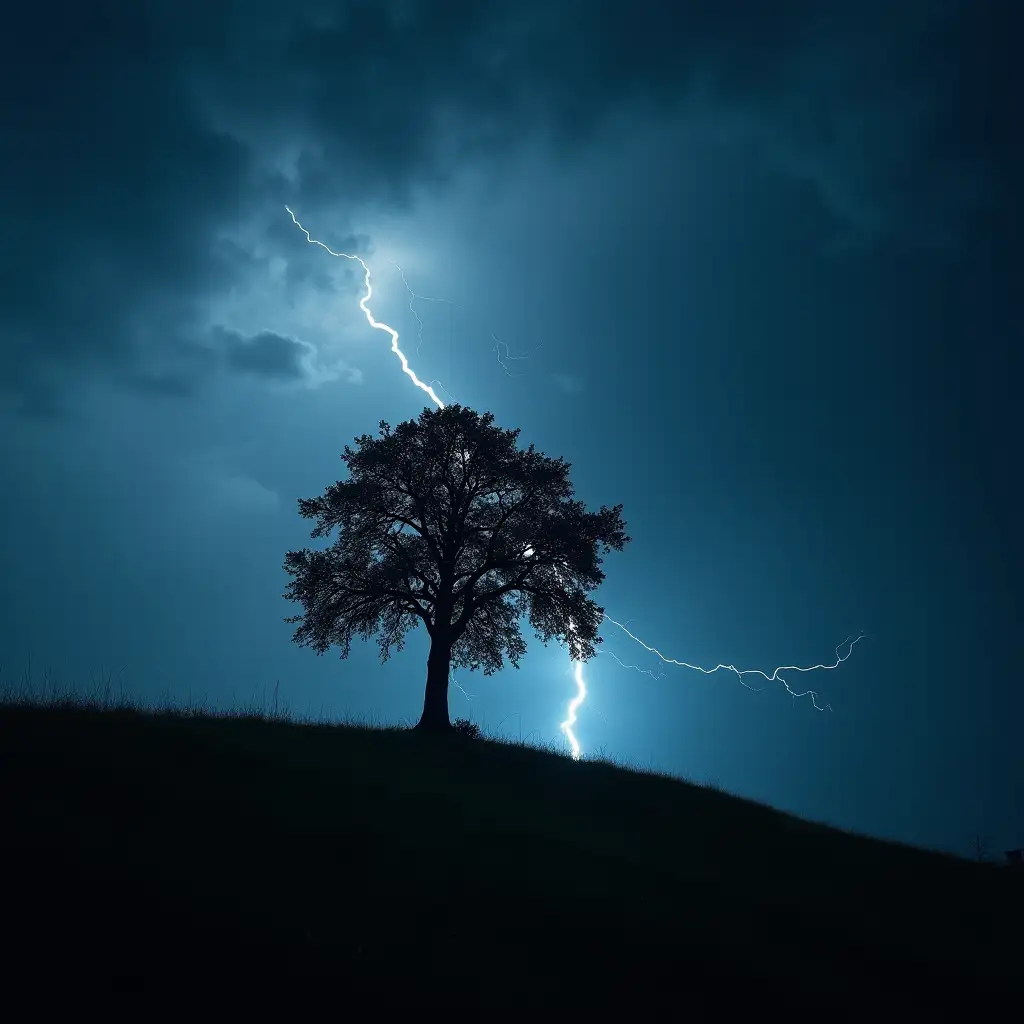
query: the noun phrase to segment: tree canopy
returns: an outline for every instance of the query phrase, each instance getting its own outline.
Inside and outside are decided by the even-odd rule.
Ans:
[[[590,512],[574,496],[569,463],[517,445],[520,431],[496,427],[493,415],[453,404],[392,427],[381,420],[377,437],[365,433],[343,451],[349,478],[330,485],[320,497],[299,499],[299,514],[314,521],[313,539],[338,535],[330,547],[287,552],[284,568],[293,577],[283,596],[302,605],[303,613],[285,620],[299,624],[292,639],[323,654],[333,645],[347,658],[353,637],[377,637],[383,661],[402,647],[406,633],[423,622],[431,639],[422,726],[448,726],[448,678],[452,666],[494,673],[508,660],[517,667],[526,647],[519,624],[524,615],[544,644],[555,638],[565,643],[574,661],[593,657],[604,612],[588,595],[605,579],[602,555],[627,544],[621,505]]]

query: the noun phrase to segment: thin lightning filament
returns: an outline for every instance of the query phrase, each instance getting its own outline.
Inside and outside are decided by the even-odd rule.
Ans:
[[[810,696],[814,707],[820,711],[831,710],[831,705],[820,706],[817,702],[818,693],[810,689],[800,692],[793,690],[781,673],[797,672],[802,673],[824,670],[828,671],[833,670],[849,658],[856,643],[865,637],[863,633],[856,637],[850,636],[836,647],[836,661],[830,664],[822,663],[809,666],[788,665],[776,667],[770,674],[760,669],[738,669],[732,664],[718,664],[713,668],[708,668],[667,657],[655,648],[647,644],[627,629],[625,625],[604,614],[604,619],[617,627],[631,639],[666,664],[682,667],[707,675],[711,675],[720,671],[727,671],[733,673],[742,685],[750,689],[761,689],[749,686],[744,677],[750,675],[756,675],[769,682],[777,681],[782,683],[788,693],[794,698]],[[839,653],[845,647],[849,647],[845,655]]]
[[[768,682],[781,682],[792,698],[810,696],[813,707],[820,711],[831,710],[831,704],[818,705],[816,691],[810,689],[800,692],[793,690],[781,673],[824,671],[834,670],[851,656],[854,645],[865,635],[851,636],[836,648],[835,663],[806,666],[789,665],[776,667],[771,673],[758,669],[739,669],[729,664],[721,664],[708,668],[667,657],[628,630],[624,624],[604,614],[604,619],[617,627],[631,639],[665,664],[686,668],[708,676],[724,670],[733,673],[741,684],[749,689],[759,690],[746,682],[745,676],[756,675]],[[435,384],[445,390],[438,380],[425,383],[418,378],[398,344],[399,333],[387,324],[376,320],[367,305],[372,296],[371,271],[359,256],[335,251],[312,236],[297,219],[290,207],[285,206],[293,222],[302,231],[309,243],[321,247],[332,256],[357,261],[364,270],[365,295],[358,302],[371,328],[386,332],[391,337],[391,349],[399,358],[403,371],[417,388],[427,394],[439,409],[446,405],[433,389]],[[573,728],[578,719],[577,713],[588,695],[583,673],[583,662],[576,660],[572,665],[577,692],[568,704],[566,716],[560,727],[570,746],[573,759],[580,759],[581,749]],[[417,298],[435,302],[449,301],[418,295],[413,292],[406,279],[401,267],[394,263],[410,296],[410,308],[418,324],[418,342],[422,343],[422,322],[412,305]],[[524,359],[529,356],[510,356],[506,345],[493,336],[499,363],[508,376],[515,376],[506,364],[510,361]],[[637,666],[624,666],[648,674],[654,674]],[[570,620],[569,630],[575,634],[575,624]],[[534,552],[529,547],[524,553],[527,558]],[[502,358],[499,346],[504,346],[506,355]],[[846,654],[841,654],[841,649],[848,646]]]

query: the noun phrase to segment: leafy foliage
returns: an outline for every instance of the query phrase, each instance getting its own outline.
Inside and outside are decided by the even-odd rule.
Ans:
[[[455,732],[467,738],[475,740],[482,738],[482,732],[478,724],[468,719],[462,718],[458,718],[453,723],[453,727]]]
[[[339,533],[329,548],[288,552],[283,566],[292,577],[284,596],[301,604],[305,612],[285,621],[299,623],[293,640],[322,654],[335,644],[347,658],[353,637],[377,637],[383,660],[402,647],[406,632],[423,622],[434,643],[450,648],[452,665],[492,673],[503,667],[505,656],[516,667],[526,648],[519,626],[524,614],[544,644],[557,637],[565,641],[574,660],[593,657],[603,610],[587,595],[604,580],[601,555],[628,543],[620,505],[590,513],[574,496],[567,462],[517,447],[518,431],[495,427],[492,415],[453,405],[429,410],[393,429],[381,420],[378,436],[362,435],[342,455],[350,477],[330,485],[320,497],[299,499],[299,514],[314,521],[313,539]]]

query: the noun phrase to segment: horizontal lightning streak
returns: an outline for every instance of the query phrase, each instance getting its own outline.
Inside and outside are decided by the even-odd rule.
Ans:
[[[830,665],[824,663],[808,666],[786,665],[775,668],[770,674],[760,669],[745,669],[741,670],[730,664],[719,664],[710,669],[665,656],[657,649],[647,644],[631,632],[621,623],[604,614],[604,619],[616,626],[643,648],[657,657],[664,663],[689,669],[707,675],[711,675],[719,671],[727,671],[733,673],[743,685],[750,689],[756,690],[763,689],[749,686],[742,677],[749,675],[757,675],[769,682],[780,681],[790,695],[794,697],[810,696],[814,707],[819,711],[832,710],[830,705],[818,706],[817,701],[817,692],[810,689],[800,692],[794,691],[783,676],[782,672],[799,672],[804,673],[822,670],[833,670],[849,658],[856,643],[866,635],[862,633],[856,637],[850,636],[836,647],[836,661]],[[850,647],[845,655],[840,654],[841,648]]]

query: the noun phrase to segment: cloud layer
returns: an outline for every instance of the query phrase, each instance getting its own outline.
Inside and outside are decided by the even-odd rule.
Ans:
[[[996,3],[810,3],[675,5],[649,0],[626,5],[543,2],[326,2],[219,4],[102,0],[100,4],[23,5],[8,23],[0,48],[0,123],[8,155],[0,174],[0,206],[8,242],[0,256],[0,357],[6,394],[42,408],[61,379],[92,370],[165,394],[187,394],[209,366],[200,338],[210,328],[208,307],[254,272],[259,244],[284,238],[279,209],[285,201],[342,214],[360,203],[392,208],[411,203],[418,188],[442,189],[460,166],[495,164],[511,151],[540,144],[564,153],[578,152],[612,115],[701,116],[751,138],[760,157],[817,189],[855,236],[869,239],[893,231],[951,245],[966,231],[1008,220],[1007,199],[1023,165],[1012,110],[1012,10]],[[268,333],[228,358],[235,370],[280,376],[298,373],[301,344]]]

